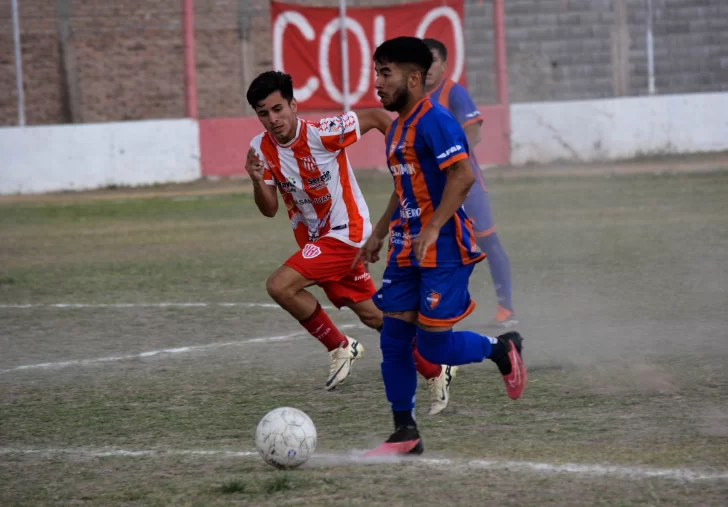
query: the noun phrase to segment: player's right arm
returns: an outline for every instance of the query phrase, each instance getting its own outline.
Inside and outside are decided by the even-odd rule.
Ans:
[[[254,192],[254,199],[257,206],[262,214],[267,217],[274,217],[278,209],[278,203],[277,192],[274,179],[267,178],[272,176],[265,166],[265,162],[263,161],[255,148],[251,146],[247,154],[245,168],[249,175],[253,184]]]
[[[389,232],[389,224],[391,218],[399,204],[399,199],[397,193],[393,192],[384,213],[374,228],[372,234],[361,248],[353,262],[352,267],[356,265],[360,258],[363,259],[365,266],[369,263],[376,263],[379,259],[379,253]]]
[[[359,121],[360,131],[362,135],[372,129],[378,130],[385,135],[387,130],[392,123],[392,119],[383,111],[376,109],[367,109],[363,110],[359,110],[355,112]]]

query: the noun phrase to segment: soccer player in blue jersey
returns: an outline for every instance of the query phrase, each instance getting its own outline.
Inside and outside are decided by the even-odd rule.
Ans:
[[[417,347],[424,358],[436,364],[460,365],[492,359],[503,376],[508,394],[512,399],[520,398],[527,380],[526,370],[521,357],[522,338],[516,331],[492,338],[472,331],[453,331],[452,326],[472,312],[475,306],[468,291],[468,281],[476,263],[486,256],[477,249],[472,223],[461,206],[476,179],[468,160],[469,146],[463,129],[447,109],[429,99],[425,92],[425,78],[432,63],[432,53],[420,38],[400,37],[385,42],[377,48],[373,58],[377,74],[375,88],[385,109],[399,113],[385,135],[387,163],[394,180],[394,191],[384,214],[360,252],[366,263],[377,261],[386,236],[390,236],[387,264],[381,286],[373,300],[384,313],[380,342],[383,358],[381,366],[386,395],[393,411],[395,431],[387,441],[367,455],[422,453],[423,447],[414,416],[414,405],[417,377],[412,351],[412,336],[416,334]]]
[[[475,145],[481,141],[481,128],[483,121],[479,110],[464,87],[445,77],[447,66],[447,48],[443,43],[435,39],[424,39],[425,44],[429,47],[433,55],[433,63],[428,72],[425,88],[432,102],[438,103],[449,110],[464,130],[470,149],[469,163],[474,173],[476,180],[464,202],[465,213],[474,221],[474,231],[477,245],[486,254],[498,302],[495,318],[490,322],[490,326],[505,328],[514,327],[518,322],[514,313],[511,295],[511,284],[509,259],[496,233],[490,205],[488,191],[481,170],[474,153]]]

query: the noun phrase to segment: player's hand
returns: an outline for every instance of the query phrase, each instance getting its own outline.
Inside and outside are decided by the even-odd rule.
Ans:
[[[251,147],[247,153],[245,168],[247,172],[250,176],[253,183],[261,182],[263,180],[264,166],[263,162],[258,155],[255,149]]]
[[[418,263],[422,264],[429,248],[437,241],[440,232],[435,228],[428,225],[423,228],[418,236],[413,240],[412,247]]]
[[[379,253],[384,243],[384,240],[379,238],[372,234],[362,247],[361,247],[352,264],[352,269],[356,266],[360,259],[362,260],[366,268],[369,263],[376,263],[380,258]]]

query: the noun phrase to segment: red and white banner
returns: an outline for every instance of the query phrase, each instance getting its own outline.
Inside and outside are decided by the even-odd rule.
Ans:
[[[347,8],[346,15],[350,93],[350,104],[356,108],[381,106],[373,87],[375,75],[372,59],[374,50],[384,41],[399,36],[431,37],[442,41],[448,49],[448,76],[465,86],[465,57],[463,19],[464,0],[434,0],[389,7],[361,8]],[[273,45],[273,67],[293,75],[294,93],[301,110],[340,110],[343,104],[340,33],[341,25],[338,8],[305,7],[276,2],[271,2]]]

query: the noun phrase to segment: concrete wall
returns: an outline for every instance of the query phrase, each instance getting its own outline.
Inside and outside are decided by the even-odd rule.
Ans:
[[[204,176],[229,176],[244,175],[245,156],[251,139],[264,130],[256,117],[205,119],[200,121],[200,148],[202,160],[202,171]],[[476,146],[476,154],[480,163],[502,165],[507,164],[509,159],[508,126],[509,117],[507,107],[491,105],[479,107],[485,121],[481,131],[483,141]],[[358,169],[378,169],[387,170],[383,136],[378,132],[369,132],[362,139],[346,150],[353,168]],[[313,113],[302,116],[306,120],[315,121],[326,115]]]
[[[23,0],[19,2],[27,123],[44,124],[115,121],[184,116],[183,57],[180,0],[97,0]],[[504,0],[510,98],[512,102],[579,100],[644,95],[647,87],[645,0]],[[254,75],[272,67],[270,0],[195,0],[196,65],[199,109],[201,118],[238,117],[245,115],[245,67]],[[653,0],[656,85],[659,94],[728,91],[728,0]],[[478,104],[495,103],[491,0],[465,0],[466,64],[469,90]],[[17,117],[10,2],[0,2],[0,125],[16,125]],[[402,0],[348,0],[351,7],[409,3]],[[289,0],[294,3],[336,6],[339,0]],[[247,38],[252,48],[247,62],[243,61],[243,40]],[[67,20],[68,35],[62,36],[58,19]],[[358,70],[352,69],[351,81],[358,82]]]
[[[227,118],[202,120],[164,120],[66,126],[18,127],[0,128],[0,194],[29,193],[100,188],[109,185],[147,185],[157,183],[192,181],[203,176],[226,176],[245,175],[244,162],[250,139],[262,130],[257,118]],[[715,93],[581,101],[516,104],[509,110],[496,106],[480,107],[484,118],[483,141],[475,148],[480,164],[508,164],[509,148],[506,132],[510,121],[510,161],[515,165],[534,163],[611,161],[650,155],[685,154],[728,150],[728,93]],[[385,168],[382,134],[372,132],[347,151],[354,169]],[[307,119],[317,119],[318,115],[308,115]]]
[[[515,165],[561,161],[604,161],[626,159],[648,155],[685,154],[728,150],[728,93],[716,93],[584,101],[519,104],[511,106],[511,162]]]
[[[150,121],[70,126],[46,126],[19,128],[0,128],[0,194],[37,193],[65,190],[77,190],[98,188],[110,185],[147,185],[157,183],[192,181],[200,177],[199,143],[198,124],[191,120],[159,120]]]

